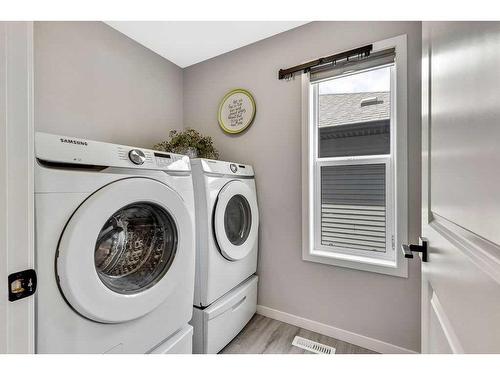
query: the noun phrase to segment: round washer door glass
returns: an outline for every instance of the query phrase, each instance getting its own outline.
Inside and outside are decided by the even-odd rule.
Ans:
[[[95,266],[99,277],[105,286],[118,293],[127,294],[140,292],[154,285],[168,270],[175,255],[177,244],[177,232],[175,224],[170,214],[163,208],[156,204],[145,202],[141,202],[128,205],[117,211],[108,219],[98,235],[94,255]]]
[[[232,196],[227,204],[224,216],[224,226],[228,240],[234,245],[238,246],[245,242],[251,230],[251,221],[252,217],[250,205],[245,197],[239,194]]]

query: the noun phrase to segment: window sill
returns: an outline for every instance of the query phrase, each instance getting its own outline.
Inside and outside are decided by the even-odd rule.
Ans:
[[[408,264],[406,259],[402,257],[397,257],[397,259],[393,261],[378,259],[340,253],[336,253],[313,249],[309,252],[303,252],[303,260],[308,261],[336,266],[359,270],[406,278],[408,277]]]

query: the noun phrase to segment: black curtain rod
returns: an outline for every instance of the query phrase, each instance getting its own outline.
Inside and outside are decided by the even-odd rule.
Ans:
[[[314,67],[330,63],[334,63],[339,60],[346,59],[348,60],[351,57],[355,56],[364,55],[365,57],[369,56],[373,48],[372,44],[362,47],[321,58],[286,69],[280,69],[279,71],[278,78],[279,80],[291,77],[296,73],[302,71],[305,73]]]

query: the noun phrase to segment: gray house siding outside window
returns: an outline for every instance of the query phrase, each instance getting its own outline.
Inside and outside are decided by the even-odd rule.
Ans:
[[[328,246],[337,246],[362,250],[384,252],[386,245],[386,177],[384,164],[363,164],[361,165],[338,165],[321,167],[321,244]],[[328,94],[319,96],[319,158],[390,154],[390,92],[363,92],[362,93]]]

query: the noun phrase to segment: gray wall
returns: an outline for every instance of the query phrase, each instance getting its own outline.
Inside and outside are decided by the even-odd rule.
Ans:
[[[36,130],[97,140],[148,147],[168,137],[168,130],[182,127],[182,69],[101,22],[35,22],[34,33],[35,87],[35,126]]]
[[[420,80],[421,26],[420,22],[315,22],[184,69],[184,125],[193,127],[213,137],[223,159],[253,164],[256,170],[258,195],[261,218],[259,273],[260,277],[259,304],[418,351],[420,344],[420,277],[418,260],[410,261],[409,278],[406,279],[301,261],[301,99],[300,78],[289,82],[276,80],[279,69],[332,53],[402,34],[408,34],[409,132],[409,218],[410,238],[415,241],[420,230]],[[257,103],[257,114],[254,124],[241,136],[228,136],[219,129],[216,116],[219,101],[228,90],[237,87],[249,89],[254,95]]]

